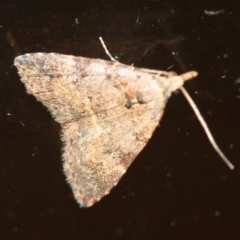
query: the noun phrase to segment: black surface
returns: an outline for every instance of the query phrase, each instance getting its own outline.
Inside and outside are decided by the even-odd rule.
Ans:
[[[240,177],[240,149],[239,134],[240,86],[237,80],[240,76],[239,65],[240,53],[239,46],[240,36],[239,5],[238,1],[233,1],[227,6],[224,1],[197,1],[195,5],[189,1],[81,1],[66,1],[37,2],[25,1],[0,2],[0,90],[1,116],[0,153],[0,239],[171,239],[240,239]],[[99,35],[103,37],[112,55],[119,57],[122,62],[138,66],[164,70],[173,65],[171,70],[179,72],[192,69],[199,71],[199,77],[185,85],[196,102],[209,125],[219,145],[236,167],[234,171],[228,169],[211,147],[199,123],[188,104],[180,93],[174,94],[169,101],[160,127],[155,132],[152,139],[111,193],[91,208],[81,210],[75,200],[62,172],[61,153],[61,144],[59,134],[59,126],[52,118],[47,110],[31,96],[27,95],[13,64],[13,60],[16,55],[29,52],[54,52],[108,59],[98,40]],[[203,10],[219,10],[224,8],[224,13],[214,16],[207,16]],[[168,41],[182,39],[170,45]],[[178,59],[171,54],[178,51]],[[146,49],[151,49],[144,55]]]

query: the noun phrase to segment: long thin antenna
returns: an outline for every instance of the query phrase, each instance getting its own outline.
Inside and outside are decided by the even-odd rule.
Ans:
[[[101,43],[104,49],[106,54],[108,55],[111,60],[111,61],[118,62],[120,61],[118,61],[114,58],[112,56],[108,50],[102,38],[103,37],[99,37]]]
[[[234,168],[233,164],[231,163],[221,150],[217,144],[210,131],[206,123],[206,122],[203,118],[199,110],[196,105],[192,99],[189,94],[184,87],[179,88],[189,103],[196,115],[204,130],[212,146],[218,154],[231,170],[235,169]]]
[[[231,163],[221,150],[217,144],[210,131],[208,127],[206,122],[202,116],[196,105],[187,91],[184,87],[180,87],[180,89],[186,99],[189,103],[196,115],[204,130],[206,134],[208,139],[209,139],[210,143],[214,149],[218,154],[231,170],[235,169],[234,168],[233,164]],[[181,75],[180,76],[184,79],[182,80],[187,80],[196,76],[197,74],[196,72],[192,71],[193,72],[188,72]],[[108,50],[101,36],[99,38],[104,49],[106,53],[112,61],[118,62],[115,58],[114,59]]]

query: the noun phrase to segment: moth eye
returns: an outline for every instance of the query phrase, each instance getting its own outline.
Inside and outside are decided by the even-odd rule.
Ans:
[[[147,103],[151,101],[152,101],[153,98],[152,95],[147,94],[145,93],[146,94],[140,93],[138,93],[136,97],[138,103],[143,104]]]
[[[130,108],[132,107],[133,103],[131,100],[132,99],[128,99],[125,104],[125,107],[129,109]]]
[[[125,102],[125,107],[129,109],[130,107],[131,109],[132,105],[138,103],[137,99],[135,98],[130,98],[132,99],[127,99],[126,104]]]

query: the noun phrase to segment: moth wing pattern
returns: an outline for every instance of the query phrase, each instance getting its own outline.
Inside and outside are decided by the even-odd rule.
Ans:
[[[166,103],[172,92],[183,85],[183,79],[179,76],[175,76],[167,72],[142,69],[118,63],[97,59],[92,59],[52,53],[34,53],[18,56],[15,60],[15,65],[18,69],[22,81],[25,85],[28,93],[33,95],[49,109],[53,116],[62,126],[62,139],[64,143],[63,161],[65,174],[76,199],[81,206],[87,207],[91,206],[109,192],[118,182],[129,166],[150,139],[162,116]]]

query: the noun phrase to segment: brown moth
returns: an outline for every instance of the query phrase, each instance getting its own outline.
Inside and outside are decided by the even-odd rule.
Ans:
[[[115,62],[53,53],[34,53],[17,56],[14,63],[18,70],[22,81],[25,85],[28,93],[33,95],[49,109],[56,121],[62,125],[62,140],[64,144],[63,158],[64,162],[64,171],[77,201],[81,207],[89,207],[108,193],[119,181],[130,165],[151,137],[163,114],[166,103],[172,92],[181,87],[185,81],[198,75],[194,71],[178,76],[175,73],[138,68]]]

